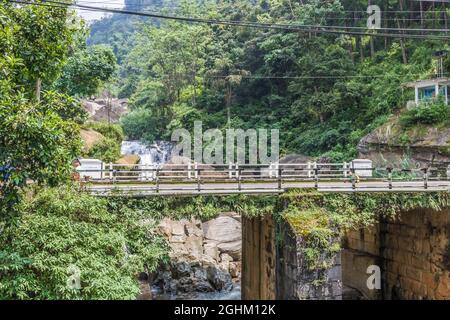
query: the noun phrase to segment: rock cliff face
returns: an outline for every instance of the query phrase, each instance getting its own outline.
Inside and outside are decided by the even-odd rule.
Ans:
[[[81,101],[84,108],[89,114],[89,120],[106,122],[117,123],[122,115],[128,112],[128,99],[122,99],[112,98],[109,103],[106,98],[98,98],[91,100],[83,100]]]
[[[402,129],[397,118],[392,119],[363,138],[358,145],[359,158],[372,159],[374,166],[385,166],[390,163],[396,167],[403,167],[407,161],[409,166],[422,167],[431,164],[438,166],[446,166],[450,164],[450,127],[443,127],[439,128],[433,127],[420,126],[406,130]]]
[[[159,226],[160,232],[168,239],[171,248],[170,257],[170,263],[161,267],[154,277],[153,284],[159,288],[163,294],[183,296],[185,294],[228,291],[232,289],[235,282],[239,282],[241,269],[241,242],[242,235],[240,217],[234,213],[223,213],[218,218],[204,222],[194,219],[173,220],[166,218],[162,220]]]

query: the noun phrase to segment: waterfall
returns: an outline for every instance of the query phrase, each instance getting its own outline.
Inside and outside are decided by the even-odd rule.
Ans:
[[[140,141],[123,141],[121,147],[121,155],[138,155],[140,158],[139,164],[141,168],[153,169],[171,160],[171,154],[173,146],[173,143],[165,141],[157,141],[150,145],[148,145]],[[142,179],[146,180],[152,177],[152,172],[144,172],[140,174]]]

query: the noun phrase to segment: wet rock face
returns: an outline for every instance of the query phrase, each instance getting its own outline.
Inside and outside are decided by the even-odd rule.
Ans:
[[[159,223],[159,232],[168,239],[171,248],[170,257],[170,263],[161,267],[154,277],[153,284],[160,288],[163,293],[175,295],[179,294],[200,293],[230,291],[233,287],[233,283],[239,282],[241,271],[241,242],[242,235],[240,217],[234,213],[225,213],[215,219],[203,222],[195,219],[173,220],[166,218]]]

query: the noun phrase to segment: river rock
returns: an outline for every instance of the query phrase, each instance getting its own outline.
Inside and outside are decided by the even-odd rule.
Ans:
[[[233,258],[229,255],[226,253],[222,253],[220,256],[220,261],[223,262],[232,262],[233,260]]]
[[[219,291],[228,290],[232,288],[232,281],[231,277],[229,273],[225,272],[219,268],[215,268],[211,266],[212,267],[208,267],[207,272],[207,276],[209,281],[216,290]]]
[[[197,219],[183,219],[176,221],[166,218],[159,223],[159,232],[166,237],[170,245],[171,250],[169,254],[170,263],[160,267],[153,278],[152,283],[160,288],[164,294],[178,295],[181,297],[199,292],[209,292],[229,290],[233,287],[233,281],[238,281],[240,273],[240,262],[239,264],[241,245],[241,225],[238,214],[234,212],[227,212],[215,219],[203,223]]]
[[[185,246],[189,253],[193,255],[194,256],[198,256],[203,254],[203,239],[202,237],[194,236],[189,236],[186,238],[185,245]]]
[[[192,219],[190,222],[185,225],[185,232],[188,236],[192,236],[203,237],[203,235],[202,224],[200,220],[196,220]]]
[[[190,222],[185,219],[181,219],[183,220],[176,221],[172,221],[171,225],[172,231],[172,235],[178,235],[176,236],[186,235],[185,229],[185,225],[189,223]]]
[[[241,274],[241,262],[230,262],[229,267],[229,272],[231,276],[233,279],[240,278]]]
[[[235,260],[240,260],[241,258],[242,243],[241,240],[237,240],[239,241],[228,242],[218,243],[218,248],[221,253],[225,253],[229,255]]]
[[[219,250],[217,246],[217,244],[218,243],[210,241],[212,242],[206,242],[204,245],[204,254],[212,258],[216,261],[219,261]]]
[[[225,242],[240,241],[242,237],[241,224],[233,218],[226,216],[221,216],[217,218],[204,223],[203,222],[203,227],[204,235],[206,239],[216,241],[220,243]]]
[[[172,235],[172,222],[169,218],[165,218],[161,220],[158,227],[160,232],[168,238]]]

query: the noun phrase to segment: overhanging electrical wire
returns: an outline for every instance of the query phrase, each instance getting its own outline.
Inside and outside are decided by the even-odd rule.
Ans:
[[[362,32],[348,31],[349,27],[339,26],[324,26],[302,25],[295,25],[268,23],[261,23],[226,20],[219,20],[178,16],[173,16],[153,13],[139,12],[126,10],[112,9],[88,6],[55,1],[29,2],[30,1],[9,0],[9,2],[28,5],[32,5],[54,7],[62,8],[73,7],[113,13],[125,14],[179,21],[197,23],[203,23],[217,25],[222,25],[247,27],[265,29],[274,29],[286,31],[292,31],[312,33],[338,34],[367,36],[386,37],[391,37],[407,39],[424,39],[450,41],[450,36],[429,35],[402,33],[382,33],[374,31],[370,32]],[[425,32],[431,31],[445,32],[437,29],[416,29],[412,30],[406,29],[404,30]],[[400,31],[402,29],[392,29]]]

